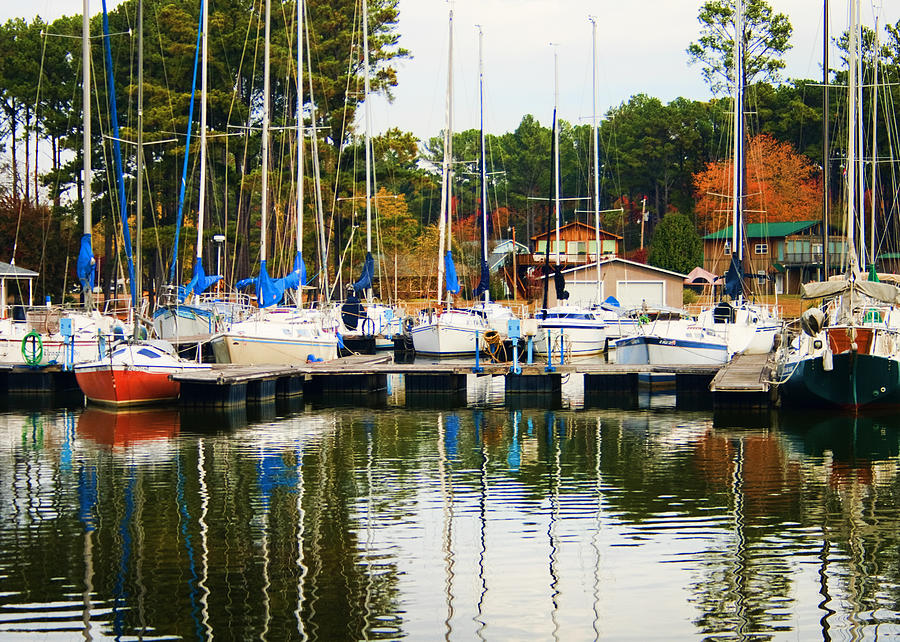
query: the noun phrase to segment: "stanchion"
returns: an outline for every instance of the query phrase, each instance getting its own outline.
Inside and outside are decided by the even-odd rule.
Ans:
[[[483,373],[484,369],[480,365],[480,357],[479,338],[479,334],[476,330],[475,337],[475,366],[472,373],[479,374]]]
[[[553,348],[551,340],[551,334],[549,328],[547,332],[548,363],[544,371],[548,373],[555,372],[555,369],[552,364],[552,356]]]

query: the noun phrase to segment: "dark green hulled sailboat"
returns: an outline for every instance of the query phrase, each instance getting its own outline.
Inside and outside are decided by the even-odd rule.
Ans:
[[[900,404],[900,308],[900,288],[877,280],[877,273],[867,280],[860,267],[854,235],[857,214],[862,210],[862,193],[856,186],[858,168],[857,129],[862,121],[857,112],[861,107],[857,90],[859,82],[856,63],[860,54],[859,0],[851,0],[850,50],[848,103],[847,206],[847,269],[841,278],[807,284],[802,287],[801,294],[805,299],[823,299],[822,306],[805,310],[800,320],[801,334],[779,353],[777,370],[781,387],[782,405],[786,407],[807,406],[836,406],[855,409],[866,406]],[[861,243],[860,252],[866,251]]]

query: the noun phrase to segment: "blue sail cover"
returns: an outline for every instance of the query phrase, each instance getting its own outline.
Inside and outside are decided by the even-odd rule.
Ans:
[[[283,286],[278,283],[278,280],[274,280],[269,276],[266,266],[266,260],[260,261],[260,274],[257,280],[256,287],[256,291],[259,308],[269,307],[278,303],[281,299],[284,293]]]
[[[372,287],[372,282],[374,271],[374,260],[371,253],[367,252],[366,255],[364,267],[360,279],[353,284],[354,289],[358,294]]]
[[[179,301],[183,302],[184,299],[188,293],[192,293],[196,295],[200,295],[208,288],[222,279],[221,275],[206,276],[201,260],[197,259],[194,265],[192,280],[188,283],[183,292],[179,291]]]
[[[83,289],[89,292],[93,290],[95,279],[96,264],[92,249],[92,239],[91,234],[83,234],[79,254],[76,265],[76,272]]]
[[[481,262],[481,272],[480,281],[473,294],[476,299],[489,290],[490,280],[490,270],[487,261],[483,260]]]
[[[307,272],[304,260],[303,261],[302,251],[297,251],[294,262],[294,271],[298,276],[298,286],[294,287],[302,287],[307,285]]]
[[[734,299],[740,297],[743,292],[742,271],[739,265],[736,257],[732,255],[730,266],[725,276],[725,293]]]
[[[445,279],[447,292],[454,294],[459,292],[460,288],[451,251],[447,250],[445,257]]]
[[[239,280],[234,287],[238,289],[244,289],[254,284],[259,308],[269,307],[278,303],[282,300],[285,290],[289,288],[295,288],[299,282],[299,273],[293,271],[285,277],[273,280],[267,272],[266,263],[263,259],[260,263],[260,276]]]

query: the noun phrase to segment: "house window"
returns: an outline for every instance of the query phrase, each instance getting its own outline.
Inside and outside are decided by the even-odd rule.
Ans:
[[[754,250],[755,254],[760,255],[764,255],[768,253],[768,245],[764,243],[759,243],[754,245]]]
[[[586,242],[582,241],[569,241],[566,243],[567,247],[567,254],[573,255],[577,255],[586,254],[587,246]]]
[[[601,243],[602,254],[606,255],[609,254],[615,254],[617,250],[617,245],[616,240],[612,239],[613,240],[602,240]]]
[[[724,246],[723,252],[726,256],[731,254],[731,248],[730,243],[726,242]]]

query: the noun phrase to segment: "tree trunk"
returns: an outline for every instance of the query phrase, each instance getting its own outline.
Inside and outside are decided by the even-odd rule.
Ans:
[[[30,135],[29,131],[30,119],[30,110],[26,105],[25,112],[24,134],[25,144],[25,201],[30,203]]]
[[[18,187],[18,176],[17,157],[16,150],[17,146],[16,135],[17,129],[16,110],[16,104],[14,99],[11,100],[12,110],[10,114],[11,144],[12,174],[13,182],[12,192],[15,199],[18,200],[19,196]]]

